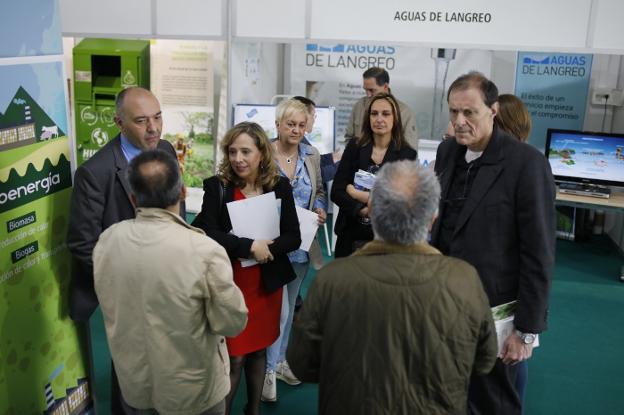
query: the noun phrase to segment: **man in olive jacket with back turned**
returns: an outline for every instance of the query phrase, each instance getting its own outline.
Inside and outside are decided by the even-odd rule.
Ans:
[[[371,218],[375,239],[351,256],[335,260],[320,271],[310,289],[299,318],[294,324],[292,341],[288,350],[288,362],[299,379],[310,382],[319,382],[319,414],[465,414],[467,410],[467,393],[471,373],[488,373],[496,358],[496,334],[487,298],[475,269],[464,261],[443,256],[426,242],[428,229],[435,217],[441,189],[433,172],[419,167],[413,161],[400,161],[385,165],[377,176],[370,202]]]

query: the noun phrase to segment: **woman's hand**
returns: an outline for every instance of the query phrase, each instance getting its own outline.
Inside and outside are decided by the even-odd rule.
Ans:
[[[368,217],[369,213],[368,207],[367,206],[363,208],[358,212],[358,213],[360,217],[366,218]]]
[[[327,214],[326,213],[323,208],[317,208],[313,211],[318,214],[318,223],[319,225],[323,225],[326,221]]]
[[[349,196],[353,199],[361,203],[366,204],[367,204],[370,193],[371,192],[367,191],[357,190],[352,184],[348,184],[346,188],[346,191]]]
[[[251,252],[254,258],[258,263],[263,264],[274,259],[268,247],[270,245],[274,242],[273,241],[267,240],[254,240],[251,247]]]

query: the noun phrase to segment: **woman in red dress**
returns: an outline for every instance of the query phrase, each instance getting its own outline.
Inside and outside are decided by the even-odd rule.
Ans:
[[[245,122],[232,127],[224,136],[221,147],[225,156],[219,166],[218,174],[204,181],[204,195],[202,208],[192,225],[202,229],[225,248],[232,261],[235,281],[243,293],[248,310],[248,322],[246,328],[236,337],[227,339],[230,363],[231,390],[226,399],[226,413],[229,415],[243,367],[245,371],[247,390],[247,401],[246,414],[258,415],[266,362],[266,348],[278,338],[283,285],[296,278],[286,254],[300,247],[300,231],[291,187],[287,179],[281,177],[274,160],[273,149],[262,128],[258,124]],[[226,203],[260,195],[274,191],[277,199],[281,199],[280,218],[280,236],[271,241],[238,237],[231,232],[232,227]],[[240,259],[255,259],[259,264],[248,267],[241,267]],[[253,219],[261,221],[262,216]]]

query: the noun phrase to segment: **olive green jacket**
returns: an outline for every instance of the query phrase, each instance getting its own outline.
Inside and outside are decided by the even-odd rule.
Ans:
[[[293,332],[287,358],[294,373],[302,381],[319,383],[319,414],[465,414],[467,410],[467,394],[471,373],[488,373],[496,360],[497,347],[495,329],[487,299],[475,269],[464,261],[444,256],[426,243],[403,247],[373,240],[350,257],[338,259],[321,269],[311,286],[299,317],[293,324]]]

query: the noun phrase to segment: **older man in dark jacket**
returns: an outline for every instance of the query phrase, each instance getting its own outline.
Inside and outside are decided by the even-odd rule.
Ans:
[[[475,269],[464,261],[443,256],[426,242],[428,229],[435,217],[440,195],[440,187],[433,172],[419,167],[413,162],[403,161],[385,165],[377,176],[370,203],[371,217],[375,239],[350,257],[336,260],[321,270],[311,287],[298,320],[294,324],[292,342],[288,350],[288,360],[293,371],[303,381],[320,383],[319,414],[465,414],[467,410],[467,397],[470,375],[474,373],[487,373],[493,366],[497,354],[496,334],[487,298]]]
[[[515,329],[501,343],[501,357],[487,376],[473,376],[469,393],[469,414],[474,415],[521,415],[522,403],[515,385],[519,363],[524,362],[531,357],[536,336],[547,328],[549,298],[555,251],[555,186],[549,163],[538,150],[505,133],[495,125],[494,120],[498,112],[498,90],[495,84],[480,73],[471,72],[456,79],[449,88],[447,97],[450,115],[455,135],[441,143],[437,152],[435,170],[441,180],[442,198],[439,212],[440,216],[432,231],[432,242],[443,254],[465,260],[477,269],[490,303],[492,307],[516,301],[513,324]]]

